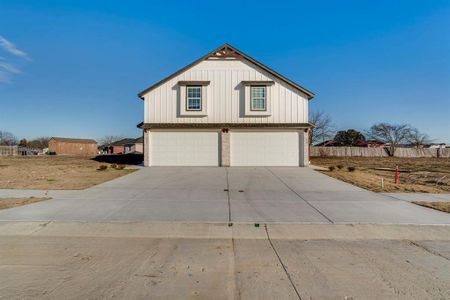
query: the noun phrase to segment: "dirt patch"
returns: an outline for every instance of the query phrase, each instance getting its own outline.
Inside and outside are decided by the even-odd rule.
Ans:
[[[12,208],[13,207],[21,206],[33,203],[51,199],[52,198],[42,198],[31,197],[27,198],[0,198],[0,209]]]
[[[108,181],[121,176],[129,174],[135,170],[111,168],[110,164],[97,162],[88,157],[54,156],[33,156],[29,157],[0,157],[0,189],[84,189],[100,183]],[[103,170],[96,170],[102,165],[108,166]]]
[[[450,213],[450,202],[437,202],[419,201],[414,201],[415,204],[430,208],[445,212]]]
[[[330,166],[334,167],[334,171],[324,171],[323,173],[349,183],[377,192],[412,192],[435,193],[450,193],[450,159],[440,158],[404,158],[382,157],[311,157],[312,164],[328,168]],[[400,173],[398,186],[394,184],[394,171],[396,166],[399,166]],[[348,167],[356,168],[354,172],[349,172]],[[382,178],[384,181],[384,188],[382,188]]]

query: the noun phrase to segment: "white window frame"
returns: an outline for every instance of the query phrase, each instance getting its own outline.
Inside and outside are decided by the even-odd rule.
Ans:
[[[271,95],[273,91],[272,88],[275,82],[271,81],[242,81],[243,88],[244,94],[244,117],[268,117],[272,115],[271,110],[272,105],[271,102]],[[265,87],[265,109],[254,109],[252,102],[252,92],[251,94],[252,87]]]
[[[267,109],[267,86],[263,86],[259,85],[257,86],[254,85],[250,86],[250,110],[253,111],[266,111]],[[254,100],[263,100],[263,108],[256,108],[254,105]],[[263,91],[263,96],[256,97],[253,93],[254,89],[262,89]]]
[[[194,112],[202,111],[203,103],[202,98],[202,86],[198,85],[189,85],[187,86],[186,87],[186,101],[185,103],[186,107],[186,111],[196,111]],[[198,99],[199,101],[199,108],[190,108],[189,105],[190,100],[196,100]],[[191,89],[198,89],[199,93],[199,97],[189,96],[189,90]]]
[[[178,81],[178,86],[177,107],[178,105],[177,113],[177,117],[183,118],[186,117],[207,117],[207,106],[208,98],[210,98],[210,94],[209,81]],[[200,87],[200,109],[188,109],[188,87]]]

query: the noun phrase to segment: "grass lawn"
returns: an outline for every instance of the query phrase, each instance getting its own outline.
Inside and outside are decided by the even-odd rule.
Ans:
[[[450,213],[450,202],[436,202],[420,201],[419,201],[412,202],[418,205],[419,205],[430,208],[445,212]]]
[[[0,198],[0,209],[12,208],[13,207],[25,205],[50,199],[51,198],[42,198],[30,197],[28,198]]]
[[[323,173],[341,180],[372,191],[379,192],[412,192],[435,193],[450,193],[450,159],[440,158],[404,158],[382,157],[311,157],[311,164],[327,168],[332,166],[336,169],[332,171],[323,171]],[[394,172],[395,166],[399,166],[399,185],[394,185]],[[354,167],[355,171],[350,173],[347,169],[349,167]],[[382,188],[381,183],[382,177],[384,180],[384,188]],[[340,170],[338,166],[342,167]]]
[[[0,157],[0,189],[84,189],[100,183],[105,182],[130,173],[135,170],[119,170],[111,168],[110,164],[97,162],[87,157],[57,156],[22,156],[18,157]],[[101,165],[105,165],[109,167],[104,170],[96,170]]]

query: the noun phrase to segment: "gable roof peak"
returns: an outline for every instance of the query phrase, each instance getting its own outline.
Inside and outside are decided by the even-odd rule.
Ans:
[[[207,57],[208,58],[244,58],[244,56],[237,49],[230,45],[225,43],[221,46],[215,50],[211,52],[210,53]]]
[[[250,62],[259,67],[265,71],[281,80],[297,90],[298,90],[305,94],[308,98],[308,101],[314,97],[314,93],[310,91],[296,83],[290,80],[266,66],[247,55],[242,52],[228,43],[224,43],[219,47],[208,53],[197,60],[160,81],[139,93],[138,97],[142,99],[144,95],[154,89],[190,68],[196,65],[201,62],[210,58],[221,59],[233,58],[240,59],[244,59]]]

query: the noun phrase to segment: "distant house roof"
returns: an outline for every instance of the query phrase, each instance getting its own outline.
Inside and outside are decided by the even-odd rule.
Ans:
[[[330,146],[334,145],[334,141],[332,140],[328,140],[323,142],[313,145],[317,147]]]
[[[134,144],[136,143],[136,139],[134,138],[125,138],[120,140],[119,140],[112,143],[110,144],[113,146],[120,146],[128,144]]]
[[[52,139],[56,141],[63,142],[80,143],[97,143],[94,139],[90,139],[72,138],[54,137],[53,137],[49,140],[53,140]]]

